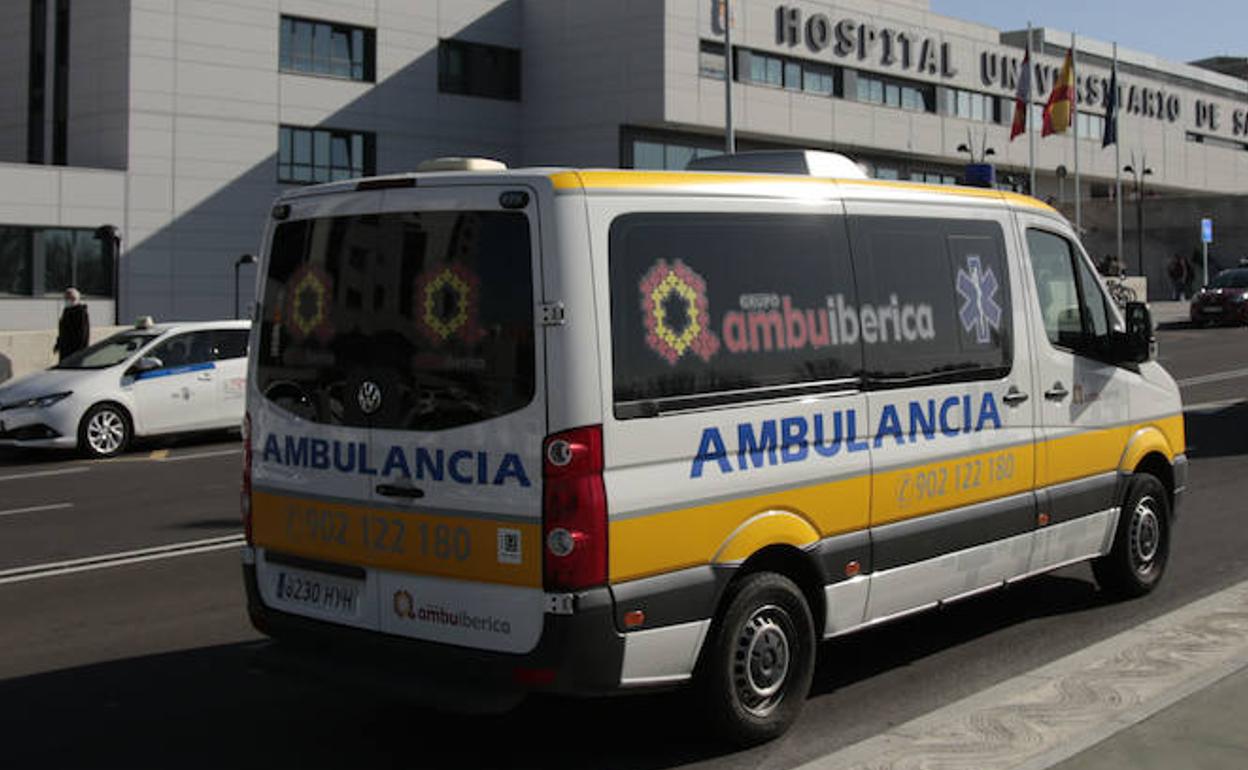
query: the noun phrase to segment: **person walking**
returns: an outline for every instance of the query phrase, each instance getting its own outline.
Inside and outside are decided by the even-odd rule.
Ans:
[[[58,335],[53,351],[59,354],[59,360],[63,361],[67,357],[85,348],[89,342],[90,324],[87,306],[82,301],[80,292],[75,288],[71,287],[65,290],[64,297],[65,307],[59,320]]]
[[[1180,254],[1176,252],[1173,255],[1168,266],[1168,273],[1173,285],[1172,299],[1177,300],[1183,300],[1187,289],[1187,285],[1190,278],[1188,274],[1188,266],[1186,262]]]

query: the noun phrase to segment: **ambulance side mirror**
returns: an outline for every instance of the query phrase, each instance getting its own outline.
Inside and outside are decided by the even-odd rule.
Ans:
[[[1124,311],[1126,329],[1119,339],[1117,359],[1126,363],[1142,363],[1149,360],[1153,354],[1154,337],[1151,314],[1146,304],[1141,302],[1127,302]]]

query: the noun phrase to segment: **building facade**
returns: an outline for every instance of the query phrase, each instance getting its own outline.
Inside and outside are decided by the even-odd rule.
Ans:
[[[238,270],[246,304],[254,274],[238,258],[257,251],[269,203],[287,186],[412,169],[423,159],[441,155],[482,155],[514,164],[682,168],[691,157],[722,151],[725,116],[724,28],[714,0],[91,0],[12,0],[0,7],[0,58],[7,76],[0,85],[0,329],[53,327],[61,289],[76,284],[88,294],[97,323],[149,314],[162,319],[203,319],[232,315]],[[1027,35],[933,14],[924,0],[732,1],[734,121],[741,149],[794,146],[833,149],[857,158],[877,177],[956,184],[971,159],[995,162],[1000,184],[1026,187],[1028,138],[1009,139],[1014,94]],[[1222,62],[1217,71],[1120,49],[1121,161],[1143,171],[1146,188],[1169,195],[1243,193],[1248,175],[1248,83]],[[1079,40],[1079,192],[1088,200],[1113,196],[1115,152],[1100,146],[1112,54],[1109,43]],[[1075,199],[1075,139],[1069,135],[1036,139],[1037,195],[1061,203]],[[1050,90],[1072,37],[1067,32],[1033,30],[1035,115]],[[121,235],[118,259],[95,233],[104,224]]]

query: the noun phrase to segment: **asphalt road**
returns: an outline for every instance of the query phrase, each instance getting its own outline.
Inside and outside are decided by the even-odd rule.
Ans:
[[[1248,329],[1176,330],[1160,332],[1161,359],[1182,384],[1186,403],[1206,406],[1187,415],[1191,478],[1166,580],[1154,594],[1135,602],[1107,604],[1097,592],[1086,566],[1074,567],[883,628],[823,644],[813,689],[799,724],[780,741],[746,752],[726,753],[699,737],[697,712],[680,696],[644,696],[589,702],[534,699],[506,717],[441,716],[386,697],[267,672],[254,664],[262,641],[246,622],[236,545],[239,445],[211,437],[145,448],[116,461],[93,463],[60,456],[0,455],[0,736],[0,764],[9,767],[422,767],[791,768],[1092,644],[1248,577],[1248,530],[1243,521],[1248,462],[1248,404],[1207,406],[1248,396]],[[67,562],[59,575],[15,582],[4,577],[36,566]],[[101,555],[108,567],[83,561]]]

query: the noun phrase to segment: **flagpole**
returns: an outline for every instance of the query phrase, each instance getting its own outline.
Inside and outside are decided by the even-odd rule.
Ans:
[[[1078,99],[1079,88],[1076,47],[1076,34],[1071,32],[1071,79],[1074,92],[1070,95],[1072,113],[1071,118],[1074,125],[1074,169],[1076,233],[1082,238],[1081,184],[1080,179],[1079,148]]]
[[[1031,88],[1029,84],[1026,103],[1023,107],[1026,111],[1025,118],[1025,124],[1027,128],[1029,147],[1029,163],[1030,183],[1029,192],[1032,197],[1039,198],[1036,182],[1036,173],[1034,119],[1034,112],[1032,106]],[[1034,60],[1032,56],[1032,26],[1029,20],[1027,28],[1027,54],[1025,60],[1026,65],[1032,70],[1026,75],[1030,80],[1035,70]]]
[[[1116,73],[1118,64],[1117,43],[1113,42],[1113,72],[1114,92],[1109,96],[1113,101],[1114,112],[1113,119],[1115,123],[1114,129],[1115,151],[1115,194],[1117,225],[1117,247],[1116,256],[1121,264],[1125,264],[1123,257],[1123,216],[1122,193],[1122,181],[1121,177],[1122,167],[1120,152],[1121,142],[1120,130],[1121,126],[1120,116],[1121,112],[1121,105],[1118,100]]]
[[[730,0],[723,0],[723,18],[725,42],[725,132],[726,154],[735,154],[735,134],[733,122],[732,85],[734,67],[731,34],[731,15]]]

